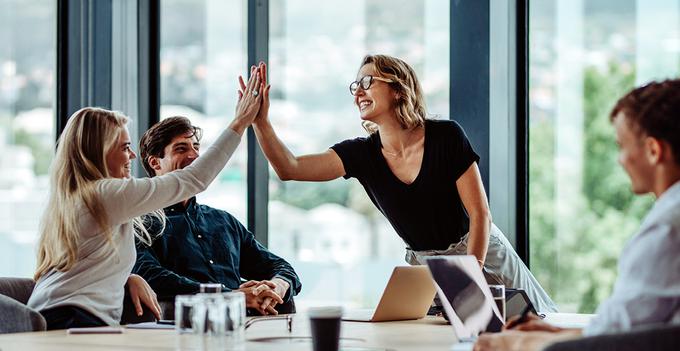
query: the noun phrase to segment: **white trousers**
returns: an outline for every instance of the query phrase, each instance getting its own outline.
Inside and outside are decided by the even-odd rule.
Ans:
[[[491,225],[488,249],[483,270],[486,281],[490,284],[502,284],[509,288],[518,288],[524,290],[538,312],[557,312],[557,307],[517,254],[505,236],[496,225]],[[466,255],[469,233],[462,237],[458,243],[454,243],[444,250],[436,250],[414,251],[407,247],[405,261],[412,265],[421,265],[425,264],[423,257],[429,256],[452,255]]]

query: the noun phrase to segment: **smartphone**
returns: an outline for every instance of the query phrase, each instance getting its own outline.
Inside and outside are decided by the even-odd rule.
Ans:
[[[67,332],[69,334],[119,334],[123,333],[123,328],[119,327],[92,327],[88,328],[69,328]]]

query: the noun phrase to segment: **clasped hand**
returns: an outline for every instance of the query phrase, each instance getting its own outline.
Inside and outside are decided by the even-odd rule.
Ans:
[[[278,313],[275,308],[276,305],[283,303],[282,296],[285,296],[286,288],[272,280],[265,280],[261,281],[251,280],[240,285],[238,291],[245,293],[246,303],[247,307],[256,309],[261,315],[277,315]]]

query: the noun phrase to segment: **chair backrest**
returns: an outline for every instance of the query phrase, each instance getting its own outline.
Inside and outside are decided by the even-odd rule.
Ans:
[[[35,331],[42,331],[46,329],[46,323],[44,317],[38,312],[26,306],[34,287],[33,280],[26,278],[0,278],[0,333],[9,333]]]
[[[5,277],[0,277],[0,294],[10,297],[14,299],[23,304],[27,303],[35,286],[35,282],[31,279],[27,278]]]
[[[20,332],[31,331],[45,330],[45,321],[41,314],[25,305],[28,301],[34,288],[35,283],[32,279],[26,278],[5,277],[0,279],[0,293],[2,300],[0,300],[0,315],[5,317],[0,317],[0,333]],[[123,324],[137,323],[151,321],[155,321],[155,318],[148,308],[144,308],[144,312],[142,316],[137,316],[126,285],[125,292],[124,307],[121,322]]]

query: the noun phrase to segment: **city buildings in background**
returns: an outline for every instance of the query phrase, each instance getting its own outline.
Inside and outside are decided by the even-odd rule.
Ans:
[[[611,291],[621,246],[635,231],[653,199],[632,196],[627,177],[616,163],[617,149],[607,115],[616,98],[635,85],[654,79],[677,77],[680,70],[680,0],[543,0],[530,2],[529,63],[529,212],[530,268],[564,311],[591,312]],[[355,78],[361,58],[368,53],[385,53],[403,58],[416,69],[425,90],[428,109],[436,118],[448,118],[449,104],[449,68],[449,0],[355,0],[312,3],[300,0],[270,0],[269,66],[272,89],[271,120],[283,140],[297,154],[320,152],[342,140],[365,135],[347,87]],[[47,171],[55,145],[54,121],[56,32],[56,1],[32,0],[0,0],[0,97],[0,233],[0,276],[32,276],[35,265],[35,247],[40,219],[48,191]],[[324,183],[281,182],[270,170],[269,247],[294,265],[303,280],[303,291],[297,300],[299,307],[337,302],[349,307],[369,307],[376,302],[393,266],[404,263],[404,244],[369,200],[357,181],[341,179]],[[183,114],[205,130],[203,145],[207,147],[232,118],[236,103],[237,76],[246,73],[245,0],[162,0],[161,5],[161,118]],[[198,196],[200,202],[228,211],[246,223],[246,139],[209,190]]]

